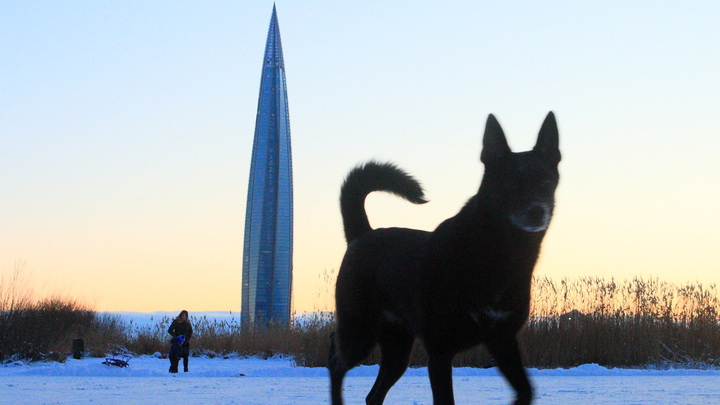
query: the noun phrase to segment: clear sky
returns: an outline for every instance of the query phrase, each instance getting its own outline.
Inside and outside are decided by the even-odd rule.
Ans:
[[[535,273],[555,278],[656,276],[672,282],[698,281],[709,284],[720,281],[720,34],[719,2],[608,1],[596,2],[277,1],[285,59],[293,147],[295,216],[294,308],[299,311],[321,309],[329,302],[323,275],[337,270],[345,248],[338,202],[339,187],[349,168],[366,159],[391,160],[415,175],[425,186],[430,202],[420,207],[382,194],[369,197],[367,208],[372,226],[403,226],[430,230],[457,211],[477,189],[483,169],[479,161],[481,138],[487,114],[496,114],[514,151],[531,149],[546,112],[556,112],[563,156],[556,211]],[[273,3],[269,1],[138,1],[106,2],[0,1],[0,272],[6,275],[21,262],[39,290],[78,297],[99,310],[240,310],[242,251],[245,203],[264,46]]]

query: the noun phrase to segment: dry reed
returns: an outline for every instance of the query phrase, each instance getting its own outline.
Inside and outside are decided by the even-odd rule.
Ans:
[[[676,285],[655,278],[645,279],[638,277],[623,281],[593,277],[556,281],[543,277],[534,279],[530,321],[519,335],[527,366],[541,368],[569,367],[590,363],[611,367],[720,367],[720,303],[715,285],[706,287],[699,283]],[[68,354],[72,337],[84,338],[88,355],[101,356],[115,352],[168,355],[169,343],[168,329],[171,319],[166,316],[149,325],[137,325],[116,315],[98,314],[71,300],[56,298],[34,301],[16,290],[9,291],[0,287],[0,358],[37,360],[42,358],[61,360]],[[211,356],[258,356],[266,358],[277,355],[292,356],[298,366],[326,366],[330,334],[334,327],[333,313],[317,312],[297,316],[292,325],[271,324],[263,327],[241,324],[239,319],[222,320],[191,316],[194,330],[191,354]],[[455,366],[488,367],[494,363],[481,345],[455,357]],[[417,342],[411,358],[411,366],[425,366],[427,357],[421,345]],[[365,364],[376,363],[380,358],[377,349],[365,360]],[[328,285],[335,274],[326,272],[321,281]]]

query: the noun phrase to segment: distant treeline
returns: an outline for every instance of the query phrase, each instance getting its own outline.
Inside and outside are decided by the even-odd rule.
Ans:
[[[720,306],[716,286],[706,287],[699,283],[677,285],[654,279],[636,278],[620,282],[600,278],[564,279],[559,282],[546,278],[536,278],[533,283],[533,300],[530,320],[520,335],[527,366],[538,368],[570,367],[591,362],[610,367],[720,367]],[[97,313],[70,299],[51,298],[34,301],[18,293],[17,288],[7,289],[8,283],[0,286],[0,359],[6,362],[10,360],[63,360],[70,354],[73,338],[83,338],[87,356],[101,357],[114,353],[129,353],[135,355],[159,353],[165,357],[170,346],[167,331],[171,318],[165,317],[150,325],[137,325],[117,315]],[[326,366],[330,334],[334,326],[333,315],[319,312],[297,318],[293,326],[275,325],[260,328],[240,324],[239,319],[221,320],[191,317],[194,330],[191,355],[223,356],[232,355],[268,357],[275,355],[293,356],[298,366]],[[481,346],[456,356],[455,366],[492,367],[493,361]],[[418,342],[411,358],[411,366],[426,365],[426,355]],[[365,362],[370,365],[380,359],[376,351]]]

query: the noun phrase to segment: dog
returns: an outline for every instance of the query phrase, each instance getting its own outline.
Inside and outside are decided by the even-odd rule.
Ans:
[[[378,376],[365,402],[369,404],[381,404],[390,388],[404,374],[415,339],[420,339],[428,353],[428,369],[434,404],[454,404],[452,380],[452,361],[456,354],[482,343],[486,345],[498,368],[516,392],[515,404],[529,404],[532,400],[532,388],[525,371],[517,335],[529,317],[531,278],[554,208],[554,195],[559,179],[558,165],[561,159],[558,142],[558,130],[554,115],[551,111],[542,124],[535,146],[531,151],[512,153],[496,117],[489,115],[484,133],[481,160],[485,167],[479,190],[455,216],[444,221],[432,232],[402,228],[371,229],[364,207],[365,196],[374,191],[391,192],[417,205],[426,202],[423,190],[418,181],[393,164],[369,162],[350,171],[341,188],[341,210],[347,247],[336,281],[336,327],[331,337],[328,368],[330,372],[332,405],[342,405],[342,382],[347,371],[359,364],[377,344],[380,348],[381,360]]]

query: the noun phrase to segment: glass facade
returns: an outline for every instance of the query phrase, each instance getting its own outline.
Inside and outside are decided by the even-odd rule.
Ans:
[[[284,65],[280,35],[275,7],[274,6],[267,38],[262,73],[249,181],[245,225],[243,260],[241,320],[256,323],[265,323],[272,321],[290,323],[291,312],[293,233],[293,197],[291,147],[289,117]]]

